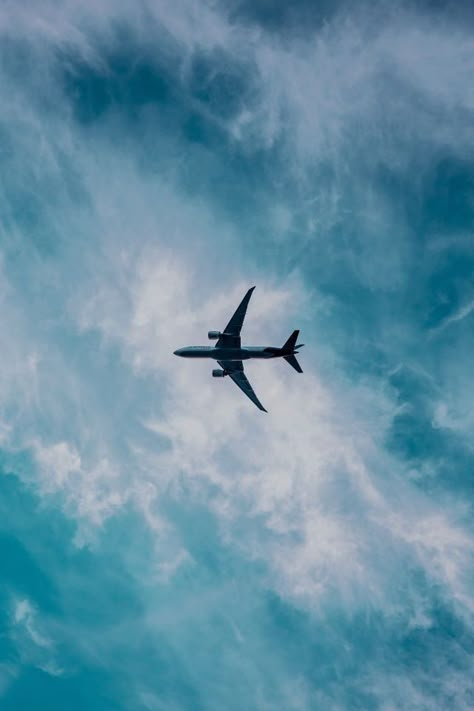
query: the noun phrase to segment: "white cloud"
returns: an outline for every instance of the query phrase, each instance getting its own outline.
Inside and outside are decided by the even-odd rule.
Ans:
[[[470,315],[474,310],[474,300],[471,300],[459,309],[441,321],[442,322],[431,330],[431,334],[435,335],[441,331],[444,331],[447,327],[464,319]]]
[[[12,617],[11,636],[17,647],[22,663],[33,665],[52,676],[61,676],[64,671],[57,661],[56,656],[55,643],[44,630],[45,624],[39,617],[38,613],[27,598],[17,598],[14,602]]]
[[[64,442],[46,445],[36,441],[32,446],[39,471],[39,485],[44,494],[61,493],[64,497],[66,510],[80,521],[86,519],[96,527],[127,502],[130,492],[120,479],[118,470],[113,467],[106,457],[93,460],[90,466],[84,465],[78,452],[71,444]],[[77,540],[82,540],[81,533]]]

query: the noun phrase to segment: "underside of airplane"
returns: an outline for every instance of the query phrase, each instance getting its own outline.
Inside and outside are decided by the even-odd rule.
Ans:
[[[282,347],[262,346],[241,346],[241,331],[249,302],[255,287],[251,287],[247,292],[232,317],[223,331],[208,331],[208,339],[217,341],[215,346],[191,346],[175,350],[175,355],[187,358],[211,358],[217,361],[221,368],[212,370],[212,377],[224,377],[229,376],[234,382],[260,410],[267,412],[255,393],[244,371],[243,361],[253,359],[269,359],[281,357],[299,373],[303,372],[296,357],[298,350],[305,344],[297,344],[299,330],[294,330]]]

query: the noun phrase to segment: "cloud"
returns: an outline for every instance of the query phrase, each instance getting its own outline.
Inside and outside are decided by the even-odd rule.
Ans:
[[[461,321],[470,315],[474,309],[474,301],[470,301],[457,311],[453,314],[447,317],[437,326],[432,329],[432,333],[435,334],[439,331],[443,330],[452,324]]]
[[[364,12],[335,14],[327,25],[304,38],[290,33],[284,43],[258,26],[231,21],[219,5],[114,5],[106,1],[90,7],[44,3],[37,7],[5,5],[0,14],[4,37],[12,41],[3,71],[11,100],[2,102],[0,117],[6,137],[4,199],[2,305],[1,442],[14,464],[17,453],[29,453],[28,465],[17,472],[46,499],[56,501],[79,526],[76,544],[94,546],[108,528],[134,510],[153,540],[147,561],[123,545],[124,566],[132,567],[145,602],[145,626],[156,640],[168,624],[146,592],[176,587],[181,605],[169,604],[169,641],[178,634],[183,668],[192,667],[185,627],[199,637],[216,624],[212,609],[234,610],[233,579],[250,577],[255,589],[228,625],[236,650],[249,637],[253,654],[259,645],[249,628],[265,617],[255,600],[269,590],[289,609],[326,628],[335,617],[320,655],[348,669],[330,644],[342,649],[350,631],[338,625],[367,616],[360,637],[391,651],[396,630],[421,635],[435,628],[440,607],[469,622],[472,614],[472,541],[468,505],[455,494],[448,496],[423,486],[423,465],[388,447],[389,432],[400,412],[412,412],[421,438],[426,424],[412,397],[400,402],[389,374],[400,361],[415,360],[437,381],[436,351],[430,363],[413,300],[428,298],[433,261],[422,271],[413,193],[421,196],[441,156],[455,161],[471,149],[472,96],[464,90],[474,62],[474,50],[467,30],[457,25],[448,35],[439,22],[421,11],[405,10],[378,18]],[[294,326],[301,327],[307,346],[302,355],[304,376],[299,377],[283,363],[249,364],[246,371],[270,414],[264,418],[231,383],[212,381],[207,364],[181,362],[171,354],[176,347],[201,341],[209,328],[222,328],[247,288],[256,282],[244,338],[282,344]],[[359,640],[351,653],[362,659],[356,671],[373,707],[423,706],[429,679],[400,665],[388,676]],[[229,643],[228,669],[235,654],[250,679],[247,699],[270,708],[274,694],[267,682],[255,697],[260,679],[275,678],[289,663],[291,670],[278,690],[287,708],[311,708],[315,695],[311,672],[291,667],[291,660],[273,657],[258,676]],[[54,646],[32,601],[20,598],[12,621],[27,660],[54,675]],[[143,61],[151,78],[164,75],[168,101],[129,98],[140,85],[132,69]],[[320,705],[347,708],[350,685],[319,688]],[[439,408],[450,400],[441,387],[426,394],[443,435],[450,427]],[[228,556],[239,572],[224,585],[208,572],[225,566],[218,557]],[[133,624],[129,622],[99,643],[98,650],[115,650],[120,634],[133,638]],[[210,553],[201,534],[200,506],[217,528]],[[140,679],[143,703],[161,708],[153,686]],[[84,657],[97,663],[100,655],[87,640],[81,643]],[[179,585],[186,576],[199,582],[187,599]],[[446,690],[453,670],[447,661],[440,672]],[[118,54],[120,33],[126,26],[128,39]],[[209,641],[200,670],[214,655]],[[444,326],[469,314],[461,308]],[[21,59],[39,72],[21,72]],[[468,696],[456,696],[459,709]]]
[[[37,442],[33,446],[35,457],[39,471],[39,483],[43,492],[47,494],[60,493],[64,496],[66,509],[71,509],[71,513],[80,519],[85,518],[95,526],[99,525],[119,507],[125,504],[129,495],[117,482],[117,473],[106,459],[95,461],[91,468],[85,468],[76,449],[66,442],[60,442],[50,445],[43,445]]]
[[[42,623],[38,621],[38,613],[32,606],[28,599],[17,599],[14,603],[14,608],[12,616],[12,628],[11,633],[20,655],[23,664],[32,664],[52,676],[61,676],[64,671],[57,663],[54,642],[42,631]]]

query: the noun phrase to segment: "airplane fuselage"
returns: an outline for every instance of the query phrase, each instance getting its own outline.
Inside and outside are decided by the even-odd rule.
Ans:
[[[221,361],[239,361],[251,359],[265,359],[278,357],[287,354],[281,348],[258,346],[250,346],[235,348],[212,346],[191,346],[177,349],[173,354],[186,358],[204,358],[213,359]]]
[[[237,386],[260,410],[267,412],[255,393],[244,371],[243,361],[254,359],[266,360],[281,357],[293,368],[299,373],[303,372],[295,356],[302,344],[297,344],[299,330],[294,330],[282,347],[262,346],[242,346],[241,339],[241,330],[249,301],[255,287],[251,287],[247,292],[223,331],[208,331],[208,338],[217,342],[212,346],[190,346],[177,349],[174,354],[181,357],[191,359],[212,359],[218,362],[219,368],[212,369],[212,377],[217,378],[229,377]]]

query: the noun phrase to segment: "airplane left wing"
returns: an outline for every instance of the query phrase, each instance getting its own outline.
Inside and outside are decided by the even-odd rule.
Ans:
[[[247,292],[223,332],[216,344],[216,347],[228,347],[239,348],[241,344],[240,334],[249,302],[255,287],[251,287]]]
[[[263,406],[256,395],[245,374],[242,361],[217,361],[221,367],[229,376],[234,382],[247,396],[261,411],[268,412]]]

